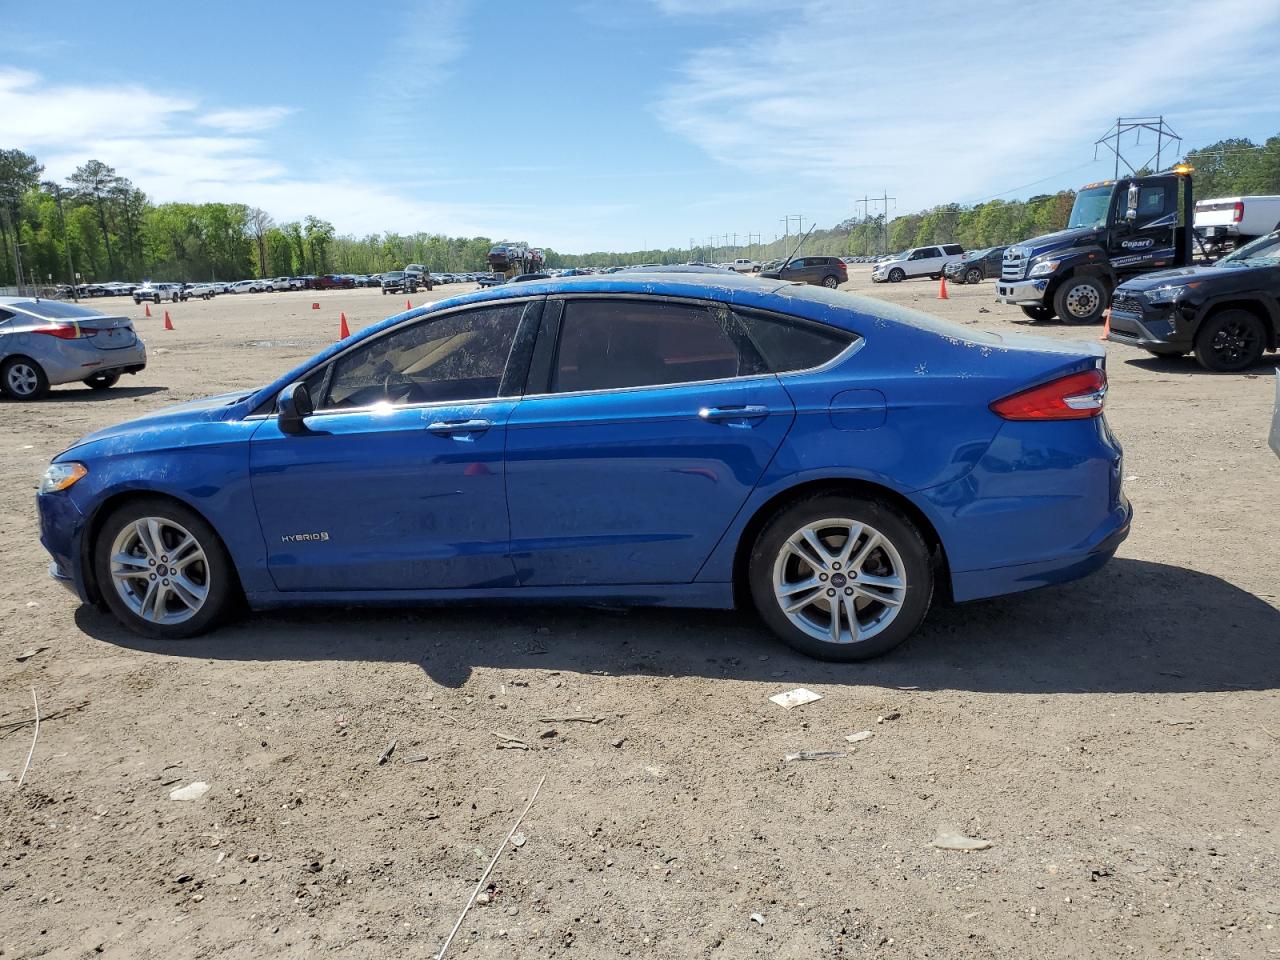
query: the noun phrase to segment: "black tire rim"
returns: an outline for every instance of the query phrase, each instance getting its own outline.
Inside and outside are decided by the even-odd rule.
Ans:
[[[1224,366],[1235,367],[1244,366],[1251,362],[1260,342],[1260,338],[1255,324],[1242,320],[1233,320],[1222,325],[1213,335],[1210,342],[1210,348],[1215,358]]]

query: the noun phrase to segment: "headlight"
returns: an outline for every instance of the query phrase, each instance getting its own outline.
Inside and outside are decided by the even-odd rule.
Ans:
[[[87,474],[87,469],[82,463],[76,462],[51,463],[39,483],[39,494],[50,494],[68,489]]]
[[[1184,284],[1163,286],[1146,293],[1147,301],[1154,305],[1168,305],[1174,303],[1189,286]]]
[[[1058,267],[1061,261],[1059,260],[1047,260],[1035,264],[1031,269],[1028,276],[1033,277],[1045,276],[1053,273]]]

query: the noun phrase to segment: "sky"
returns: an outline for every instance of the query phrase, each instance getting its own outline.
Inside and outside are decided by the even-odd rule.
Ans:
[[[205,4],[62,0],[54,22],[46,5],[0,0],[8,43],[0,71],[0,145],[32,152],[57,179],[92,157],[113,165],[157,202],[237,201],[264,208],[280,223],[314,213],[349,234],[415,231],[519,240],[565,252],[681,247],[733,234],[771,239],[802,222],[830,226],[864,209],[854,201],[888,192],[890,217],[941,203],[1024,197],[1105,178],[1113,167],[1093,146],[1118,116],[1164,115],[1187,149],[1236,135],[1261,140],[1280,133],[1280,101],[1269,84],[1280,35],[1280,0],[1083,0],[1054,4],[1007,0],[889,3],[867,0],[535,0],[520,5],[470,0],[388,0],[363,6],[324,1]],[[1145,141],[1123,148],[1136,165],[1147,159]]]

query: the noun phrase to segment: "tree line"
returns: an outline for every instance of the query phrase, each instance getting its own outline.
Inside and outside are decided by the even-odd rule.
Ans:
[[[95,159],[84,163],[62,183],[47,179],[37,158],[18,149],[0,149],[0,286],[17,284],[19,272],[30,287],[71,281],[74,271],[84,283],[114,280],[231,280],[253,277],[336,273],[375,274],[417,262],[436,272],[483,270],[492,241],[486,237],[452,237],[426,232],[373,234],[362,237],[338,235],[333,224],[315,215],[279,224],[261,208],[235,203],[155,203],[112,167]],[[951,203],[893,217],[853,217],[807,236],[802,253],[818,255],[872,255],[935,243],[961,243],[967,250],[1005,244],[1065,227],[1076,193],[1066,190],[1022,200],[995,199],[971,205]],[[1196,197],[1280,194],[1280,138],[1277,134],[1261,144],[1237,137],[1188,151],[1184,159],[1195,167]],[[545,249],[547,267],[722,261],[742,256],[763,260],[791,255],[799,238],[795,235],[769,243],[727,247],[699,246],[567,254]]]

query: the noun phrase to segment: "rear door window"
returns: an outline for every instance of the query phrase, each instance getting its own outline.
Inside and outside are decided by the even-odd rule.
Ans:
[[[738,310],[737,316],[752,344],[763,359],[768,370],[774,373],[794,372],[820,366],[834,358],[857,339],[857,335],[823,325],[754,311]]]
[[[744,336],[732,313],[723,306],[622,299],[612,300],[566,300],[560,326],[559,348],[551,371],[549,392],[558,393],[620,389],[726,379],[766,372],[762,361]]]

